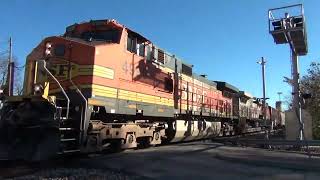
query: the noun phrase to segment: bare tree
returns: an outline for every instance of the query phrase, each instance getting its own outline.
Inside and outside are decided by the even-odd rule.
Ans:
[[[3,86],[4,85],[6,81],[7,69],[8,64],[8,60],[4,59],[6,58],[0,57],[0,86]]]
[[[13,57],[13,61],[15,62],[15,68],[14,66],[15,71],[14,84],[14,94],[16,95],[20,95],[22,94],[23,84],[23,74],[22,76],[23,70],[24,68],[20,66],[18,62],[16,57]],[[5,85],[6,84],[8,68],[8,57],[4,55],[0,56],[0,87]]]
[[[292,104],[293,98],[290,91],[289,93],[288,91],[287,95],[284,96],[282,102],[284,107],[287,107],[285,108],[289,110],[292,109]]]
[[[17,63],[17,65],[15,65],[15,72],[14,89],[14,94],[18,95],[22,95],[23,91],[23,81],[24,66],[21,66],[21,65]]]

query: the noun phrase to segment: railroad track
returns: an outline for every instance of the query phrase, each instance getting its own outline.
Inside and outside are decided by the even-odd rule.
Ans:
[[[214,138],[210,139],[213,141],[220,142],[234,142],[238,141],[242,139],[246,139],[253,138],[257,139],[258,136],[260,140],[265,138],[265,133],[267,133],[263,130],[261,131],[259,131],[251,132],[239,135],[235,135],[219,137]],[[268,134],[268,136],[273,136],[277,135],[282,131],[280,130],[271,130]]]
[[[307,155],[310,157],[313,156],[320,156],[320,140],[302,140],[304,141],[296,140],[286,140],[281,134],[281,130],[274,130],[270,131],[268,139],[265,136],[265,131],[249,133],[242,135],[222,137],[219,137],[212,139],[215,142],[226,144],[240,145],[243,146],[263,148],[281,152],[297,153]]]
[[[65,156],[60,155],[62,156],[59,156],[55,159],[39,161],[34,162],[20,161],[16,161],[0,160],[0,179],[3,178],[11,178],[23,176],[33,174],[39,172],[43,170],[60,167],[63,167],[68,166],[68,162],[70,162],[76,159],[82,157],[79,155],[68,155],[70,156],[63,155]]]
[[[45,168],[48,167],[48,162],[34,163],[23,162],[11,161],[1,161],[0,170],[0,177],[5,178],[10,178],[22,176],[35,173],[40,170]]]
[[[64,167],[69,168],[68,166],[71,164],[76,164],[76,161],[84,158],[83,156],[77,155],[71,156],[61,156],[56,159],[52,160],[37,162],[33,163],[21,162],[16,162],[0,161],[0,177],[5,178],[10,178],[23,176],[33,174],[47,169],[62,168]],[[241,135],[237,135],[221,137],[217,137],[209,140],[225,144],[230,143],[235,144],[240,143],[244,144],[243,141],[257,141],[264,142],[263,140],[265,132],[263,131],[259,131],[255,132],[252,132]],[[91,153],[90,156],[85,156],[85,158],[91,158],[91,157],[102,156],[114,153],[115,152],[107,152],[109,151],[103,153],[99,153],[95,156]],[[271,131],[269,135],[272,137],[276,136],[279,131]],[[165,145],[170,147],[170,144]],[[172,143],[175,144],[177,143]]]

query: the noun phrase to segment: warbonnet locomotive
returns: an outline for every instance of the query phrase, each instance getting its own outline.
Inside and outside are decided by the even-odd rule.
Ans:
[[[24,91],[22,96],[7,96],[2,99],[3,104],[0,116],[0,159],[24,159],[31,160],[46,159],[57,154],[77,152],[86,153],[101,151],[108,148],[129,148],[144,147],[166,143],[195,140],[258,131],[264,126],[279,125],[283,122],[282,112],[268,106],[266,113],[267,124],[262,120],[263,114],[261,103],[249,94],[225,82],[208,80],[205,75],[198,75],[193,72],[193,66],[184,62],[179,58],[158,47],[145,37],[118,23],[114,20],[97,20],[68,26],[64,35],[45,38],[28,56],[25,68]]]

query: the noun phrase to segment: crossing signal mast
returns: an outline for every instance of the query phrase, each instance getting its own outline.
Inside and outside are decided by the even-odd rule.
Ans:
[[[293,100],[292,108],[296,115],[299,122],[300,127],[299,132],[299,139],[304,141],[304,125],[302,117],[301,100],[301,95],[299,85],[299,66],[298,57],[306,55],[308,52],[307,38],[305,20],[303,4],[296,4],[298,5],[287,6],[279,8],[270,9],[268,12],[269,20],[269,32],[273,37],[275,44],[289,44],[291,52],[292,67],[291,71],[292,75],[292,84],[293,86],[292,90]]]

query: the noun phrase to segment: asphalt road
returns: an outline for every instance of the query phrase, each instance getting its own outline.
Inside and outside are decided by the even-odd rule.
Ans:
[[[76,161],[76,166],[81,168],[86,167],[102,169],[110,169],[119,172],[123,172],[127,174],[131,174],[139,179],[207,179],[286,179],[290,180],[311,179],[320,179],[320,157],[309,157],[305,155],[293,153],[288,153],[245,147],[237,147],[225,146],[221,144],[208,142],[192,142],[190,143],[178,144],[158,147],[138,150],[129,150],[121,153],[101,155],[96,155]]]

